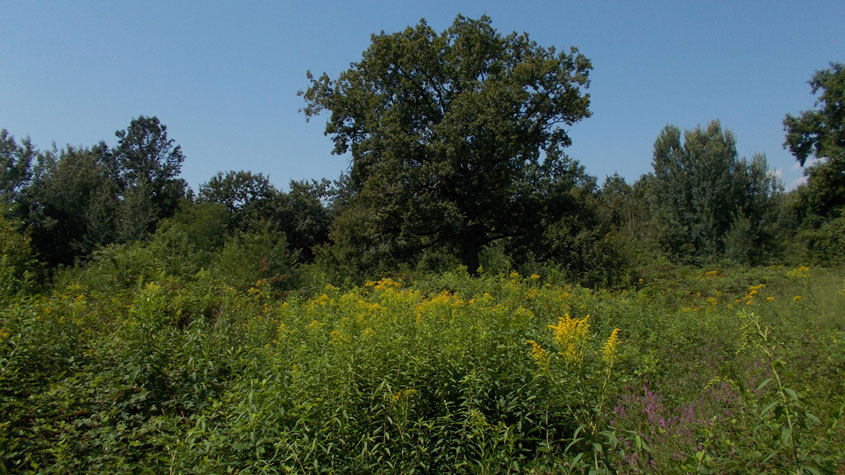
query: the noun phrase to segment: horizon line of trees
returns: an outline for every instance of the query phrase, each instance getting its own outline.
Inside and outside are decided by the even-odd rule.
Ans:
[[[3,243],[0,281],[8,293],[38,273],[83,262],[99,249],[158,239],[161,233],[183,233],[198,252],[217,253],[233,240],[244,243],[260,235],[266,252],[283,253],[286,266],[311,263],[347,279],[406,269],[441,269],[462,264],[473,274],[486,265],[533,266],[551,263],[586,285],[619,285],[631,280],[635,267],[663,260],[684,264],[702,264],[723,260],[744,264],[760,264],[793,256],[818,262],[833,262],[845,255],[845,76],[839,63],[816,73],[810,82],[818,108],[785,118],[786,146],[805,169],[807,183],[787,193],[762,156],[738,157],[735,136],[716,120],[688,131],[668,124],[655,139],[651,172],[630,184],[614,173],[601,184],[563,151],[571,142],[563,127],[589,117],[589,61],[574,48],[562,52],[537,45],[524,34],[500,35],[485,16],[476,21],[459,16],[447,31],[436,33],[424,21],[399,33],[374,35],[361,60],[335,78],[308,75],[312,85],[303,93],[306,118],[329,111],[326,132],[335,141],[334,153],[352,152],[352,169],[334,181],[291,182],[288,193],[279,190],[261,173],[230,171],[215,174],[194,193],[180,176],[184,154],[157,117],[140,116],[115,133],[118,143],[38,151],[28,138],[18,142],[4,128],[0,133],[0,237]],[[268,275],[273,256],[264,256],[263,273]]]

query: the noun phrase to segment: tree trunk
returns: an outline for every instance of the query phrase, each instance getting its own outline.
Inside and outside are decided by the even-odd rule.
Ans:
[[[466,230],[463,234],[460,251],[460,257],[462,264],[466,266],[469,274],[473,276],[478,276],[479,262],[479,257],[481,237],[479,233],[474,230]]]

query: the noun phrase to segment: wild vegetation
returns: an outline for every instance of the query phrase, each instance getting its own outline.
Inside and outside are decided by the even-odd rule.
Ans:
[[[616,175],[599,182],[564,151],[570,140],[563,127],[589,117],[589,60],[574,49],[563,52],[537,45],[526,35],[496,33],[489,19],[459,18],[441,34],[422,22],[399,33],[374,35],[370,48],[337,79],[310,76],[310,87],[302,92],[308,117],[330,112],[326,130],[339,153],[352,152],[351,172],[335,181],[294,182],[280,191],[261,172],[221,171],[193,192],[179,176],[184,155],[158,118],[141,116],[116,133],[117,143],[43,151],[3,130],[0,137],[0,464],[2,472],[288,472],[837,473],[845,470],[845,344],[843,173],[845,74],[840,63],[816,73],[810,85],[819,98],[816,109],[785,118],[786,145],[807,169],[808,184],[786,193],[761,156],[738,158],[735,136],[717,120],[688,131],[669,125],[656,136],[652,171],[631,184]]]

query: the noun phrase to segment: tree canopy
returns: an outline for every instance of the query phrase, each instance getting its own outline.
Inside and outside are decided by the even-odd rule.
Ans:
[[[185,195],[187,183],[179,177],[184,156],[179,145],[167,136],[167,126],[161,123],[157,117],[140,116],[132,120],[128,128],[114,132],[119,142],[113,152],[121,186],[125,191],[126,203],[125,210],[132,210],[122,218],[124,239],[132,239],[152,231],[156,222],[161,219],[172,216],[176,211],[179,202]]]
[[[589,84],[590,61],[573,48],[566,52],[538,45],[525,34],[500,35],[486,16],[476,20],[458,16],[449,28],[438,34],[423,21],[398,33],[373,35],[368,50],[335,80],[324,74],[316,79],[309,73],[310,87],[303,93],[307,118],[329,110],[325,132],[333,137],[335,154],[352,153],[352,164],[349,179],[354,195],[352,208],[359,216],[354,221],[367,223],[366,237],[371,246],[386,246],[397,253],[442,245],[454,249],[471,272],[477,270],[479,249],[494,239],[521,235],[534,229],[529,225],[539,214],[533,206],[546,200],[560,182],[570,185],[568,160],[562,150],[572,142],[564,128],[589,116],[589,95],[583,91]]]
[[[829,69],[817,71],[809,83],[814,94],[820,93],[814,110],[806,111],[797,117],[787,114],[784,123],[786,134],[785,147],[789,149],[803,167],[810,156],[819,160],[806,171],[809,176],[808,185],[803,197],[813,213],[826,217],[835,217],[837,210],[845,205],[845,71],[842,63],[833,63]]]
[[[684,132],[682,144],[680,129],[674,126],[666,126],[655,141],[653,159],[654,178],[651,184],[651,207],[659,228],[660,240],[669,254],[682,260],[707,258],[734,253],[740,261],[749,261],[763,253],[770,233],[769,227],[774,219],[774,204],[770,199],[781,190],[778,180],[770,173],[764,155],[755,155],[750,162],[738,158],[735,137],[731,131],[723,130],[719,121],[713,121],[705,128],[698,127]]]

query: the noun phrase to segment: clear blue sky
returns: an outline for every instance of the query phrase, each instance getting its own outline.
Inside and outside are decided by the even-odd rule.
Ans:
[[[49,148],[51,143],[89,146],[103,140],[115,144],[114,130],[125,128],[138,115],[157,115],[187,156],[182,173],[194,189],[220,170],[249,170],[270,176],[275,185],[285,188],[290,179],[335,178],[348,166],[348,158],[330,155],[331,140],[323,135],[324,120],[305,121],[297,91],[307,87],[306,70],[335,76],[359,58],[372,33],[397,31],[424,18],[438,31],[445,29],[459,12],[474,18],[486,13],[500,32],[528,32],[541,46],[576,47],[593,62],[591,93],[593,116],[569,129],[574,142],[568,153],[600,179],[617,171],[631,182],[651,169],[652,144],[667,122],[686,129],[718,119],[737,136],[740,156],[763,152],[788,186],[803,174],[783,147],[783,116],[813,107],[808,81],[815,71],[845,58],[845,1],[569,1],[339,1],[335,2],[305,1],[185,1],[101,2],[79,1],[0,1],[0,126],[20,139],[28,135],[39,148]]]

